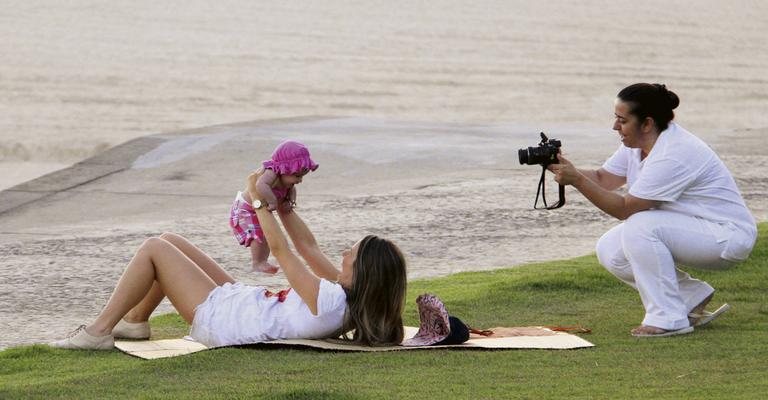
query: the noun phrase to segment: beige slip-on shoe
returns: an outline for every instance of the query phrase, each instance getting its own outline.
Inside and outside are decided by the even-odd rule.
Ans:
[[[112,336],[117,339],[124,339],[143,340],[148,339],[151,335],[151,331],[149,323],[147,321],[135,323],[129,322],[121,319],[112,330]]]

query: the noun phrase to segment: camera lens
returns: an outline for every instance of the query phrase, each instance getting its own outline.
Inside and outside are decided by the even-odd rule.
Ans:
[[[528,153],[527,149],[520,149],[518,150],[519,162],[521,164],[528,164]]]
[[[545,135],[542,132],[542,142],[536,147],[530,147],[518,150],[519,163],[522,164],[533,165],[538,164],[545,167],[550,164],[558,162],[557,155],[561,146],[561,142],[556,139],[547,139]]]

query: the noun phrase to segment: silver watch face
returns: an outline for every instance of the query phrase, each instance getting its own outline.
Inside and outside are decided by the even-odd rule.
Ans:
[[[253,200],[252,205],[253,208],[256,209],[260,209],[262,207],[262,203],[261,200],[255,199],[257,200]]]

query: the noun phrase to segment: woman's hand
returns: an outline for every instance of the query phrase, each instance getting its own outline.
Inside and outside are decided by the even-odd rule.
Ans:
[[[559,163],[555,164],[550,164],[547,168],[555,174],[555,181],[561,185],[578,185],[584,177],[584,176],[570,161],[560,154],[558,154]]]
[[[253,172],[247,177],[247,190],[252,200],[250,201],[259,200],[263,203],[267,203],[267,209],[270,211],[275,211],[278,207],[277,200],[272,191],[271,187],[271,183],[275,178],[274,172],[271,170],[260,169]]]
[[[295,205],[293,202],[288,199],[285,199],[281,204],[279,210],[280,213],[283,214],[291,213]]]
[[[293,210],[296,205],[296,189],[294,184],[288,191],[286,198],[281,202],[279,210],[280,213],[289,213]]]
[[[262,174],[262,171],[255,171],[248,175],[247,180],[247,190],[251,200],[252,201],[256,200],[265,201],[263,197],[257,189],[257,185],[258,181]]]
[[[623,221],[634,213],[658,206],[658,202],[634,197],[628,194],[623,196],[606,188],[624,182],[624,178],[609,174],[606,183],[602,184],[586,175],[575,167],[568,159],[558,154],[559,164],[552,164],[548,167],[555,175],[555,181],[562,185],[572,185],[578,190],[591,202],[606,213]],[[601,174],[608,174],[604,170]],[[596,173],[595,178],[600,176]]]

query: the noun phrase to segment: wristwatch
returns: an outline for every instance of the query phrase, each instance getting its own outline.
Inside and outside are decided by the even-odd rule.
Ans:
[[[254,210],[257,210],[265,206],[266,204],[260,200],[258,199],[256,199],[252,201],[252,206]]]

